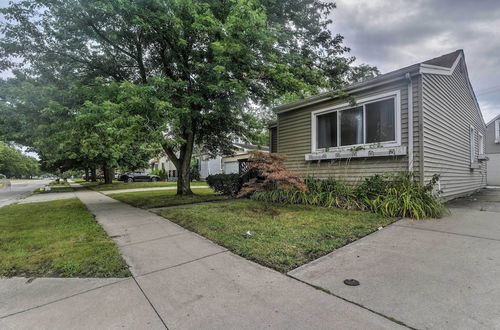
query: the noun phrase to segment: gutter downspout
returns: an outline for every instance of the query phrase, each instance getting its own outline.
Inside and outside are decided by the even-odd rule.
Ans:
[[[413,90],[412,81],[410,73],[406,73],[405,78],[408,82],[408,120],[408,170],[410,173],[413,172],[413,161],[414,163],[413,150],[414,141],[413,132]]]

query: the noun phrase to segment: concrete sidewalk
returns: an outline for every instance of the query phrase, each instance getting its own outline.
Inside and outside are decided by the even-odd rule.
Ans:
[[[405,219],[333,252],[328,255],[290,272],[290,276],[319,287],[385,315],[393,316],[408,325],[420,329],[500,329],[500,213],[485,211],[485,199],[489,210],[500,210],[499,205],[494,205],[491,201],[500,201],[500,189],[496,192],[484,191],[470,198],[469,202],[454,201],[451,205],[452,215],[442,219],[415,221]],[[342,284],[345,278],[354,278],[360,282],[359,286],[349,287]]]
[[[97,220],[117,243],[121,252],[130,266],[134,277],[105,284],[77,293],[68,290],[66,295],[55,297],[53,302],[45,301],[39,306],[31,307],[21,304],[9,310],[7,315],[0,315],[0,329],[29,328],[66,329],[71,328],[136,328],[203,329],[259,329],[263,328],[294,329],[394,329],[403,327],[392,320],[336,297],[282,274],[248,261],[205,239],[176,225],[153,213],[130,206],[96,192],[82,190],[75,193],[96,216]],[[31,296],[30,290],[21,291],[21,295]]]

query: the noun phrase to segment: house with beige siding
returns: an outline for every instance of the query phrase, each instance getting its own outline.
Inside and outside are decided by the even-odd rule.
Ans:
[[[340,92],[327,92],[305,99],[276,107],[277,121],[270,126],[270,151],[287,155],[286,166],[302,175],[320,178],[332,177],[351,184],[358,184],[365,178],[375,174],[405,172],[413,172],[416,179],[423,183],[428,182],[435,173],[440,175],[439,188],[447,199],[471,193],[486,186],[486,158],[482,151],[486,127],[468,75],[464,54],[461,49],[451,53],[416,64],[346,87]]]
[[[496,185],[500,186],[500,115],[498,115],[487,124],[487,127],[485,139],[485,153],[488,158],[487,185]]]

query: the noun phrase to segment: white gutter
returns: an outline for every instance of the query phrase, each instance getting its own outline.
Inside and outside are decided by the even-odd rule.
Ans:
[[[408,171],[413,173],[413,161],[414,163],[413,154],[413,146],[414,142],[413,131],[413,94],[412,81],[410,73],[405,73],[405,77],[408,82]]]

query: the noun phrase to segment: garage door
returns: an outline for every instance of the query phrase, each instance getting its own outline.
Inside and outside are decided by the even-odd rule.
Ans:
[[[235,173],[239,173],[239,164],[236,160],[235,162],[225,162],[224,165],[224,171],[226,174]]]
[[[489,154],[487,155],[489,159],[487,163],[487,184],[490,185],[500,185],[500,154]]]

